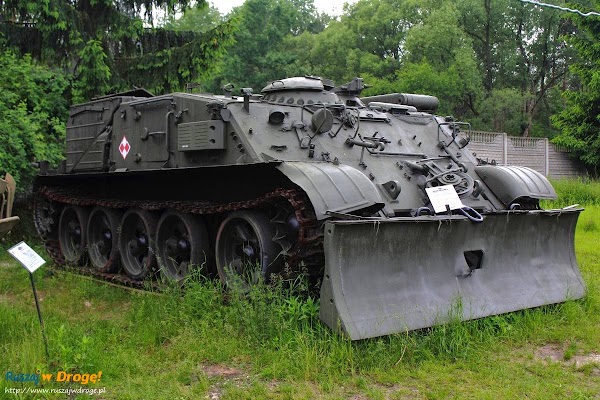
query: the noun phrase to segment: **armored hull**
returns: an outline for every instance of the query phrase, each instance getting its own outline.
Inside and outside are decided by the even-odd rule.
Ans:
[[[540,173],[524,167],[485,165],[468,150],[470,125],[434,115],[438,100],[432,96],[400,94],[361,98],[362,82],[359,78],[337,88],[329,81],[311,76],[273,81],[257,97],[245,88],[239,98],[187,93],[154,96],[142,90],[101,98],[72,108],[68,123],[66,163],[57,171],[42,169],[36,183],[36,226],[56,262],[79,265],[107,278],[135,283],[159,274],[169,280],[182,281],[194,269],[217,277],[236,291],[272,279],[274,275],[292,276],[307,270],[312,282],[320,284],[321,318],[329,326],[359,339],[430,326],[453,318],[470,319],[583,297],[585,289],[574,255],[574,230],[580,209],[541,210],[538,201],[557,197],[550,183]]]

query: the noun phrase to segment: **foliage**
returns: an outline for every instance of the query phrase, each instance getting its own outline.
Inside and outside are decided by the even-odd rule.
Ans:
[[[69,83],[65,76],[61,73],[39,65],[28,56],[19,59],[12,51],[5,50],[0,55],[0,130],[3,134],[0,143],[0,169],[10,172],[17,182],[17,187],[20,192],[26,191],[32,181],[35,171],[31,163],[37,160],[46,160],[55,165],[62,159],[65,125],[68,108],[65,96]]]
[[[522,130],[525,123],[525,119],[521,112],[525,99],[526,94],[515,88],[507,88],[503,89],[493,89],[486,98],[482,100],[479,107],[480,111],[478,116],[470,122],[481,130],[485,130],[499,132],[518,132]]]
[[[196,32],[203,33],[215,28],[226,20],[212,4],[205,7],[193,7],[185,10],[183,14],[179,17],[173,14],[167,15],[161,25],[164,29],[169,30],[183,32]]]
[[[110,84],[111,72],[110,67],[106,65],[106,55],[103,49],[100,41],[92,39],[88,41],[83,49],[79,52],[80,64],[78,70],[78,75],[74,81],[73,96],[76,100],[84,101],[91,98],[98,93],[106,93],[110,88]]]
[[[75,100],[80,101],[87,100],[92,96],[142,85],[151,90],[158,92],[182,89],[185,83],[206,75],[221,55],[231,37],[233,26],[226,21],[202,33],[187,31],[168,31],[164,29],[145,28],[144,23],[153,23],[153,10],[158,9],[171,14],[186,9],[190,4],[190,0],[101,0],[93,1],[79,0],[68,2],[57,0],[37,0],[21,1],[11,0],[0,3],[0,10],[6,18],[0,21],[7,43],[21,54],[29,54],[47,64],[59,66],[74,75],[75,86],[74,90]],[[207,3],[203,0],[195,2],[197,7],[203,7]]]
[[[286,41],[286,48],[290,49],[294,59],[293,66],[294,70],[301,71],[305,74],[325,77],[339,83],[347,81],[358,73],[357,69],[362,69],[360,63],[359,56],[363,54],[349,28],[341,22],[333,21],[324,31],[318,34],[306,33],[298,37],[288,37]]]
[[[572,150],[590,169],[597,176],[600,172],[600,18],[596,17],[585,18],[581,17],[574,17],[573,21],[579,28],[579,35],[568,38],[570,42],[580,55],[580,60],[571,66],[572,71],[579,79],[581,86],[579,90],[567,90],[564,95],[569,105],[552,120],[561,131],[561,135],[554,140],[556,144],[564,146]],[[600,6],[600,1],[594,1],[596,10]]]
[[[417,25],[410,30],[406,42],[406,62],[398,74],[399,90],[436,95],[442,100],[441,111],[449,114],[453,114],[461,118],[474,109],[476,100],[482,91],[481,79],[471,41],[455,23],[458,16],[456,8],[450,3],[446,6],[433,10]]]
[[[160,29],[145,32],[139,36],[138,40],[135,44],[131,42],[119,53],[115,55],[114,62],[115,81],[118,87],[127,87],[131,85],[143,87],[157,93],[183,90],[186,83],[205,78],[212,72],[225,50],[225,44],[229,43],[234,27],[232,23],[228,22],[204,33],[184,32],[177,32]],[[139,54],[132,57],[127,55],[136,48],[141,49]],[[171,45],[165,47],[166,42]]]
[[[355,38],[358,48],[367,53],[375,55],[382,61],[389,59],[398,63],[402,58],[407,33],[414,22],[410,17],[411,15],[405,1],[377,0],[362,0],[354,4],[348,5],[340,21],[349,28]],[[393,73],[394,69],[390,69],[387,73]]]
[[[285,47],[293,56],[294,61],[288,70],[288,76],[294,70],[321,76],[331,79],[340,84],[350,81],[353,77],[360,76],[369,78],[368,83],[377,87],[385,87],[400,67],[406,35],[413,22],[406,1],[378,0],[361,0],[353,4],[347,6],[339,21],[332,21],[322,32],[306,34],[297,38],[287,38]],[[365,94],[378,94],[375,88]]]
[[[210,89],[215,90],[227,83],[232,83],[238,88],[245,87],[262,88],[271,80],[287,76],[289,65],[295,62],[300,55],[284,45],[284,38],[289,37],[295,37],[307,33],[314,33],[322,31],[329,20],[327,16],[316,11],[313,0],[248,0],[241,6],[236,8],[230,16],[240,24],[233,36],[235,44],[228,49],[228,54],[220,67],[220,72],[209,85]]]

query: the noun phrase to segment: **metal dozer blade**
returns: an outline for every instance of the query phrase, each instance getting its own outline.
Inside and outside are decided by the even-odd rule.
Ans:
[[[580,210],[562,210],[524,212],[502,212],[485,216],[483,223],[475,224],[462,217],[423,216],[415,218],[395,218],[378,221],[328,221],[325,228],[325,250],[326,264],[321,293],[320,318],[333,329],[344,332],[353,340],[374,337],[423,328],[445,323],[453,319],[467,320],[581,298],[585,293],[585,287],[575,259],[574,248],[575,227]]]

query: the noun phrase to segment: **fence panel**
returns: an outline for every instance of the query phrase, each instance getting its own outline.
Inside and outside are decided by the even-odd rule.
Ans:
[[[549,143],[548,138],[512,137],[508,136],[504,133],[494,132],[471,131],[469,149],[479,158],[488,162],[496,161],[499,165],[516,165],[529,167],[545,175],[556,179],[569,178],[585,175],[586,171],[582,164],[570,156],[567,150]]]
[[[548,141],[546,138],[510,137],[509,137],[507,154],[508,154],[507,164],[512,165],[525,166],[533,169],[547,176],[546,157],[546,148]]]
[[[549,146],[549,176],[556,179],[562,179],[585,175],[586,173],[585,167],[577,160],[571,157],[570,152],[551,143]]]
[[[476,157],[488,162],[496,161],[497,164],[505,164],[505,159],[504,155],[505,149],[506,134],[493,132],[488,132],[472,131],[470,135],[471,139],[469,147],[473,153],[475,153]]]

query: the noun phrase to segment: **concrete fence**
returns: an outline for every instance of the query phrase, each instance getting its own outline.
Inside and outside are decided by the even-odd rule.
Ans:
[[[494,161],[500,165],[516,165],[529,167],[549,177],[557,179],[575,177],[585,175],[585,169],[582,164],[570,156],[567,150],[554,145],[546,138],[516,137],[509,136],[505,133],[471,131],[471,140],[469,146],[470,150],[480,159],[490,162]]]

